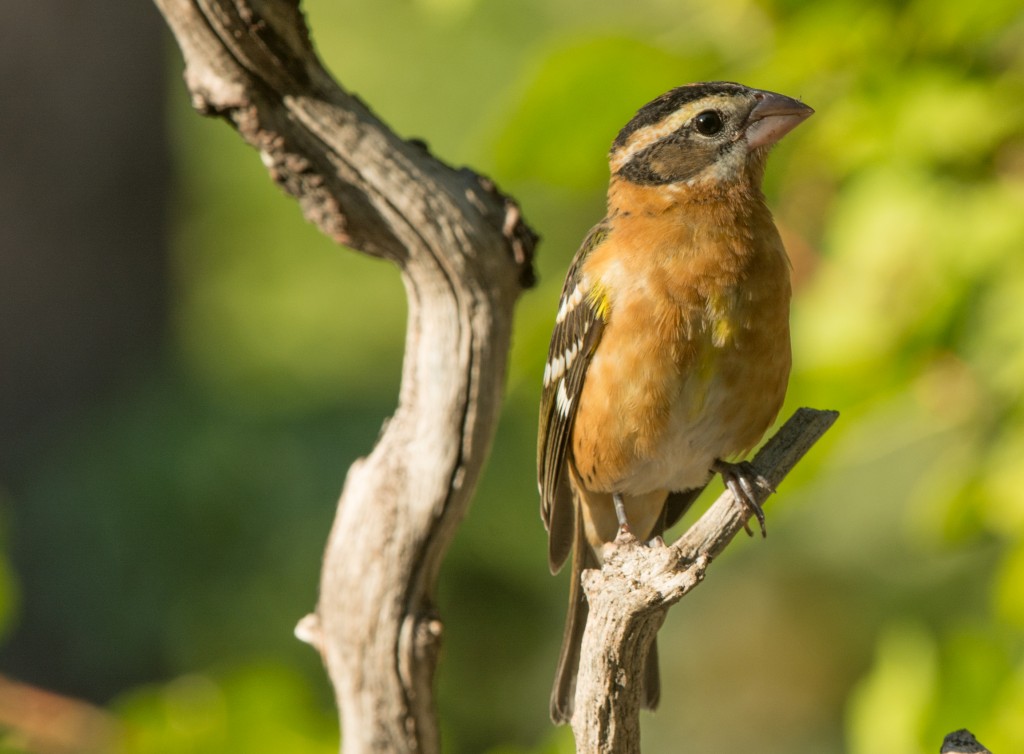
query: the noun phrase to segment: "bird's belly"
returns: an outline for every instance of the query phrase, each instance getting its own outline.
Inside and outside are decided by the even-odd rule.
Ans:
[[[574,462],[583,483],[592,490],[638,495],[660,490],[679,491],[703,486],[710,479],[712,462],[745,453],[757,444],[778,413],[785,395],[790,365],[790,346],[786,318],[773,319],[743,333],[741,338],[717,347],[710,337],[692,339],[668,348],[662,336],[631,333],[628,341],[604,352],[617,354],[610,359],[598,349],[588,373],[573,438]]]
[[[728,375],[715,374],[702,386],[698,377],[682,388],[662,432],[648,444],[655,452],[637,454],[632,465],[615,484],[628,494],[637,494],[659,489],[678,491],[701,487],[711,478],[711,465],[718,459],[725,459],[744,454],[757,444],[776,416],[784,397],[789,368],[736,368]]]

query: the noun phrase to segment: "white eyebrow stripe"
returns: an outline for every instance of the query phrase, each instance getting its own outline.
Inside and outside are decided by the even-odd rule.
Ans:
[[[729,110],[726,106],[735,95],[720,94],[706,97],[687,103],[658,123],[642,128],[633,133],[619,150],[613,154],[610,164],[612,173],[618,172],[635,154],[677,130],[697,114],[709,109]]]

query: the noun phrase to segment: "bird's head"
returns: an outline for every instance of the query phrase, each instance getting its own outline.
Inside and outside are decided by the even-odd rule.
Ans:
[[[620,132],[613,144],[609,158],[613,178],[644,186],[688,186],[696,190],[722,188],[743,184],[759,189],[768,149],[814,112],[811,108],[790,97],[729,82],[706,82],[675,88],[642,107]]]

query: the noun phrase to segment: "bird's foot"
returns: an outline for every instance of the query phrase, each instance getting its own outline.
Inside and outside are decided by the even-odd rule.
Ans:
[[[619,529],[616,541],[625,540],[637,541],[627,520],[625,510],[623,496],[619,493],[613,493],[612,497],[618,523]],[[662,536],[658,535],[643,543],[648,547],[653,548],[666,546]]]
[[[725,484],[737,501],[749,508],[757,519],[762,533],[762,537],[766,537],[765,515],[762,508],[758,502],[755,488],[759,488],[770,493],[775,492],[769,482],[747,461],[734,463],[718,460],[712,465],[711,470],[720,474]],[[746,530],[750,533],[750,528],[745,526]]]
[[[613,493],[612,498],[615,511],[619,527],[619,533],[633,535],[626,516],[623,497],[620,493]]]

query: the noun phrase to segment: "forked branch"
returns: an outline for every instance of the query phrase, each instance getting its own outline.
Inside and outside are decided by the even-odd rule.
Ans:
[[[731,492],[727,491],[671,546],[645,546],[630,535],[622,535],[605,549],[603,569],[586,571],[582,580],[590,608],[582,645],[572,726],[576,738],[577,752],[589,754],[640,754],[639,716],[644,666],[649,648],[670,607],[703,580],[708,565],[747,524],[752,509],[735,500]],[[800,408],[754,457],[752,464],[774,489],[838,417],[838,412]],[[758,502],[763,504],[770,492],[758,489]]]

